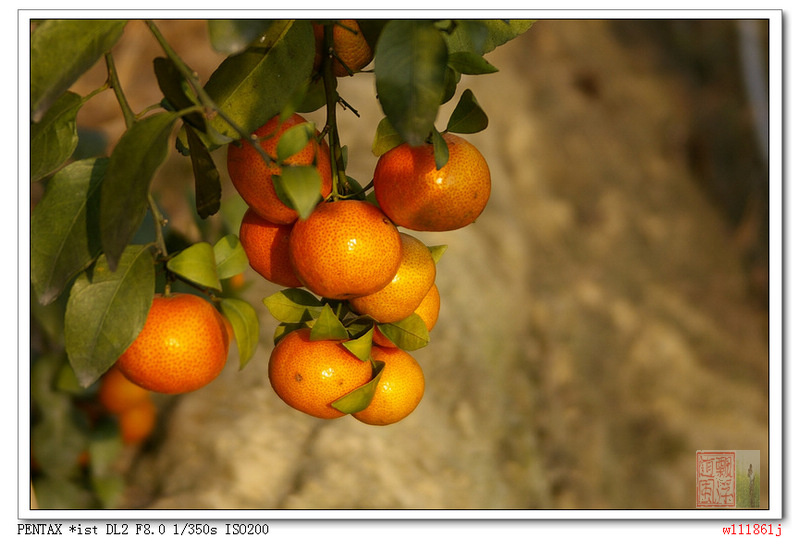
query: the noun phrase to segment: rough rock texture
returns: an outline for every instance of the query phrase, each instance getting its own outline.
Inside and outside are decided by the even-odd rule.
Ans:
[[[430,346],[415,353],[425,372],[428,390],[418,409],[407,420],[389,427],[368,427],[348,417],[328,422],[306,417],[283,404],[269,388],[266,371],[274,324],[259,301],[277,288],[257,283],[249,292],[263,317],[262,344],[255,359],[241,372],[233,359],[222,376],[208,387],[166,403],[159,437],[141,452],[131,470],[127,506],[154,508],[296,509],[513,508],[694,508],[696,449],[761,449],[761,504],[768,506],[768,330],[766,310],[751,295],[752,274],[729,220],[702,188],[689,147],[696,110],[691,85],[657,55],[639,33],[623,32],[626,24],[603,21],[542,21],[517,40],[489,54],[500,73],[463,79],[490,116],[490,128],[469,138],[485,154],[493,173],[493,195],[487,208],[475,225],[451,233],[415,234],[430,244],[449,244],[436,276],[444,304]],[[350,174],[367,183],[376,159],[368,152],[378,112],[370,75],[341,82],[342,95],[361,113],[361,119],[340,111],[343,142],[350,146]]]

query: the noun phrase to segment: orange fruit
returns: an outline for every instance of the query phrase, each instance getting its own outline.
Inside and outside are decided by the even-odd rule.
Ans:
[[[379,205],[389,218],[399,226],[418,231],[446,231],[461,228],[475,221],[482,212],[488,201],[491,189],[490,171],[484,158],[474,145],[456,135],[445,132],[444,136],[449,152],[449,158],[445,166],[438,170],[435,163],[433,145],[410,146],[406,143],[397,146],[385,153],[378,159],[373,178],[374,192]]]
[[[335,20],[332,25],[333,33],[333,72],[335,76],[340,77],[348,76],[359,71],[371,62],[373,57],[373,52],[356,20]],[[316,44],[315,69],[319,69],[324,53],[324,28],[322,24],[313,23]]]
[[[261,217],[252,208],[248,208],[243,216],[239,232],[239,239],[248,258],[250,266],[263,277],[269,281],[285,287],[298,287],[303,286],[294,271],[289,258],[289,239],[293,224],[276,224]]]
[[[190,294],[174,293],[167,296],[155,295],[142,331],[116,362],[117,366],[128,379],[147,390],[169,394],[177,394],[196,390],[208,384],[220,374],[225,365],[228,354],[229,338],[221,315],[206,299]]]
[[[260,145],[274,162],[266,163],[259,152],[247,141],[241,140],[236,144],[229,144],[227,155],[227,169],[233,185],[248,205],[264,218],[277,224],[287,224],[295,221],[298,217],[297,212],[283,203],[278,196],[273,185],[272,176],[281,174],[281,167],[274,161],[277,157],[277,146],[281,135],[290,128],[306,122],[302,116],[295,114],[283,121],[276,115],[253,133],[259,140]],[[332,190],[332,179],[329,149],[325,142],[312,139],[302,150],[286,160],[284,164],[297,165],[315,165],[321,177],[320,196],[326,198]]]
[[[269,380],[276,394],[287,404],[297,410],[318,418],[331,419],[340,417],[344,414],[332,407],[331,403],[369,381],[372,376],[372,368],[369,362],[362,361],[349,352],[339,340],[310,340],[310,329],[299,329],[289,333],[278,342],[271,354],[268,367]]]
[[[150,401],[150,392],[127,379],[117,367],[113,367],[105,373],[101,379],[98,394],[98,400],[102,406],[110,412],[115,413],[121,413],[146,401]]]
[[[417,361],[408,353],[398,348],[384,348],[373,346],[373,359],[385,363],[374,397],[368,407],[361,411],[353,413],[353,417],[362,422],[372,425],[386,425],[398,422],[413,412],[423,397],[425,384],[423,371]]]
[[[428,292],[420,304],[414,312],[420,316],[429,332],[434,328],[438,319],[440,304],[440,297],[437,285],[433,284]],[[390,340],[381,332],[379,327],[376,326],[373,332],[373,342],[378,345],[385,347],[396,347],[394,343]]]
[[[389,323],[399,321],[412,314],[419,305],[434,283],[436,272],[436,266],[430,251],[422,241],[406,233],[400,233],[402,244],[402,257],[400,265],[395,275],[389,284],[375,293],[350,299],[350,305],[357,313],[370,316],[380,323]]]
[[[356,200],[343,200],[319,204],[307,219],[297,221],[291,233],[289,245],[291,262],[300,281],[311,291],[323,297],[334,299],[347,299],[376,292],[385,286],[394,278],[402,258],[402,242],[399,231],[380,209],[366,201]]]
[[[149,399],[134,407],[126,410],[118,415],[119,425],[121,435],[123,443],[128,444],[136,444],[145,440],[153,431],[156,423],[157,415],[156,405]]]

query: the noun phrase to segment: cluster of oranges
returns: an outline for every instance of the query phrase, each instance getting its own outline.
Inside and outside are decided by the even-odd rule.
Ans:
[[[478,150],[463,138],[450,133],[442,134],[449,155],[446,165],[438,167],[433,144],[411,146],[405,142],[382,154],[372,177],[373,200],[363,192],[348,193],[335,182],[330,148],[319,131],[296,112],[288,117],[274,116],[249,138],[228,145],[227,168],[232,183],[248,207],[240,224],[239,239],[252,268],[268,281],[287,288],[305,288],[327,306],[335,306],[336,316],[368,320],[364,335],[371,334],[366,355],[351,351],[352,333],[335,337],[315,335],[313,315],[277,334],[268,367],[269,380],[277,395],[293,408],[319,418],[338,418],[348,413],[366,424],[385,425],[404,419],[417,407],[424,393],[425,379],[419,363],[382,328],[415,317],[431,332],[438,319],[440,299],[436,281],[436,262],[431,248],[406,231],[444,231],[458,229],[475,221],[486,205],[491,189],[488,165]],[[177,394],[200,389],[218,376],[225,365],[232,336],[229,323],[209,301],[192,294],[155,295],[143,329],[110,373],[146,392]],[[325,51],[322,25],[315,25],[318,56],[329,55],[335,76],[350,76],[372,61],[372,52],[355,21],[337,21],[333,26],[333,46]],[[312,169],[320,181],[312,186],[313,204],[302,218],[280,181],[297,181],[299,176],[285,172],[293,167]],[[335,403],[365,387],[371,387],[367,400],[346,411]],[[280,146],[283,135],[297,127],[308,135],[288,151]]]
[[[313,338],[313,319],[279,335],[269,360],[269,379],[277,395],[291,407],[318,418],[337,418],[346,414],[332,404],[380,376],[368,405],[350,413],[359,421],[379,425],[395,423],[412,413],[422,398],[426,381],[417,360],[380,331],[382,326],[400,322],[412,315],[420,316],[429,332],[438,320],[440,296],[435,282],[436,264],[431,248],[405,230],[432,231],[454,230],[474,222],[489,200],[490,172],[480,152],[464,139],[446,132],[443,136],[449,151],[448,163],[437,169],[432,144],[414,147],[403,143],[380,156],[373,176],[374,201],[365,196],[343,195],[333,187],[330,149],[317,131],[302,150],[280,161],[277,149],[282,133],[307,121],[297,113],[284,120],[275,116],[254,133],[254,139],[271,159],[267,162],[255,145],[243,140],[228,147],[227,162],[230,179],[248,206],[241,223],[239,238],[253,269],[270,282],[289,288],[303,287],[337,309],[371,321],[372,343],[369,360],[363,360],[350,351],[347,338]],[[289,166],[317,167],[320,189],[318,202],[304,219],[279,196],[273,179]]]
[[[125,444],[138,444],[150,436],[155,427],[157,416],[156,406],[152,399],[151,392],[128,380],[117,367],[113,367],[101,377],[98,393],[98,401],[107,412],[117,417],[122,440]]]

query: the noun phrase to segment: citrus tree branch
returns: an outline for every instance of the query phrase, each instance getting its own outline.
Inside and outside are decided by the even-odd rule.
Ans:
[[[336,116],[336,108],[338,101],[336,90],[337,81],[333,71],[333,65],[331,53],[333,49],[333,33],[331,25],[324,25],[324,42],[325,52],[322,59],[322,71],[326,102],[326,129],[328,133],[332,170],[332,193],[335,200],[343,194],[343,189],[348,185],[345,170],[343,153],[339,138]]]

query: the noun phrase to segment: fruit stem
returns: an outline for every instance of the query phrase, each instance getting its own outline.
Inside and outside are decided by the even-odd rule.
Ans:
[[[167,222],[160,211],[151,193],[148,193],[148,203],[154,220],[156,239],[156,246],[159,252],[165,257],[169,254],[166,245],[162,228]]]
[[[333,31],[331,25],[325,25],[323,34],[325,51],[322,60],[322,71],[326,102],[326,127],[331,155],[332,175],[332,197],[335,201],[341,197],[348,183],[345,170],[343,153],[339,138],[336,116],[336,108],[338,101],[336,90],[337,82],[333,70],[332,56],[333,44]]]

